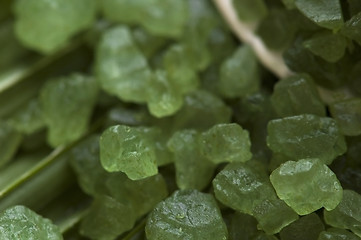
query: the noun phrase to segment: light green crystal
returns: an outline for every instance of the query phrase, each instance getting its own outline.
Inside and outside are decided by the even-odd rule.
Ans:
[[[156,163],[156,158],[155,147],[150,137],[145,133],[144,129],[137,129],[136,127],[132,127],[121,125],[117,125],[111,127],[104,131],[100,139],[100,158],[102,166],[109,172],[124,172],[130,179],[135,180],[142,179],[151,176],[156,175],[158,171]]]
[[[294,211],[281,200],[279,199],[272,199],[270,200],[265,200],[261,202],[261,203],[254,207],[252,214],[257,220],[259,224],[259,228],[264,230],[268,234],[275,234],[279,232],[286,226],[297,220],[299,215]]]
[[[360,238],[352,233],[348,231],[343,229],[334,228],[330,228],[326,230],[328,231],[324,231],[320,233],[318,240],[360,240]]]
[[[361,134],[361,98],[354,98],[350,99],[339,101],[330,104],[330,110],[332,117],[338,122],[341,131],[344,135],[349,136],[356,136]]]
[[[185,129],[183,128],[205,130],[211,127],[216,124],[223,123],[229,123],[231,116],[231,111],[229,107],[218,97],[206,91],[202,90],[197,90],[199,91],[194,91],[184,97],[184,105],[174,116],[173,128],[176,129]]]
[[[219,124],[214,126],[208,130],[202,133],[200,141],[201,153],[211,161],[215,163],[230,162],[245,162],[251,159],[252,155],[250,150],[251,144],[248,131],[241,128],[242,127],[235,123],[228,124]]]
[[[212,195],[199,192],[195,190],[181,190],[175,192],[173,195],[157,205],[148,217],[145,230],[147,239],[152,240],[197,240],[201,239],[226,240],[228,236],[227,229],[219,209],[215,200]]]
[[[346,151],[346,144],[344,139],[335,120],[327,117],[319,117],[315,115],[306,114],[273,120],[268,123],[268,132],[267,143],[270,149],[275,153],[280,153],[292,159],[314,158],[318,158],[324,163],[329,164],[338,156],[342,154]]]
[[[166,183],[162,175],[158,174],[144,179],[138,180],[132,180],[128,178],[125,174],[119,173],[115,174],[113,173],[105,180],[105,184],[111,196],[118,201],[123,204],[130,207],[133,210],[136,217],[139,217],[147,213],[155,207],[155,205],[168,196],[168,192]]]
[[[361,237],[361,195],[351,190],[343,190],[343,198],[340,204],[334,209],[330,211],[324,210],[324,218],[326,223],[331,226],[344,229],[348,229],[360,237]]]
[[[148,96],[145,91],[150,85],[152,75],[146,59],[134,42],[131,32],[127,26],[118,26],[108,30],[104,33],[96,51],[96,73],[97,79],[104,91],[125,101],[146,102]]]
[[[18,37],[21,42],[28,47],[47,54],[51,53],[66,45],[71,36],[80,31],[90,26],[95,18],[96,10],[96,0],[54,0],[50,1],[46,0],[20,0],[15,2],[14,3],[14,11],[16,18],[15,30]]]
[[[229,98],[242,97],[248,94],[256,93],[259,88],[260,82],[259,68],[258,64],[257,59],[251,47],[247,45],[243,45],[236,50],[231,57],[230,57],[223,62],[220,69],[220,88],[222,95]]]
[[[119,235],[129,230],[134,226],[136,219],[133,209],[127,206],[120,203],[114,199],[110,197],[106,196],[100,196],[95,198],[95,199],[88,211],[86,215],[83,219],[80,226],[80,233],[84,236],[86,236],[92,239],[107,240],[113,240]]]
[[[9,120],[9,124],[11,125],[18,131],[25,134],[30,134],[34,133],[39,130],[45,126],[45,124],[39,103],[38,99],[32,99],[27,103],[25,107],[15,112]]]
[[[283,229],[280,233],[281,240],[317,240],[320,233],[322,231],[325,229],[324,225],[319,217],[316,213],[312,213],[312,214],[304,216],[300,218],[296,221],[292,223],[288,226]]]
[[[1,121],[0,122],[0,167],[1,167],[10,161],[15,154],[22,141],[22,135],[17,131],[9,124],[7,122]]]
[[[344,56],[347,45],[347,40],[343,36],[339,34],[335,34],[331,32],[319,32],[315,34],[309,39],[308,39],[303,43],[304,47],[311,51],[314,55],[319,56],[325,60],[329,62],[336,62]]]
[[[58,227],[52,223],[49,219],[44,218],[31,210],[21,205],[17,205],[9,208],[0,213],[0,239],[5,240],[39,239],[43,239],[62,240],[63,238]]]
[[[216,176],[213,181],[213,186],[216,198],[225,205],[243,213],[251,214],[254,207],[264,200],[276,199],[276,195],[265,171],[260,164],[252,160],[246,163],[232,163],[228,165],[220,172]]]
[[[267,15],[268,11],[267,12],[267,7],[264,0],[232,0],[233,5],[235,9],[237,12],[239,18],[247,22],[253,22],[261,19]]]
[[[336,176],[327,166],[317,159],[303,159],[296,162],[294,161],[289,161],[283,164],[272,172],[270,176],[271,182],[277,193],[278,197],[284,201],[294,210],[300,215],[306,215],[323,207],[329,210],[334,209],[340,202],[342,198],[342,187]]]
[[[46,124],[48,128],[48,141],[53,147],[72,142],[80,137],[84,134],[88,127],[92,111],[97,97],[98,89],[96,82],[93,78],[77,74],[73,74],[69,76],[57,78],[46,83],[41,90],[40,95],[40,104]]]
[[[178,37],[183,33],[188,15],[187,1],[171,0],[121,0],[123,1],[115,0],[104,0],[100,2],[105,17],[112,21],[131,24],[138,24],[144,27],[146,30],[155,35],[174,37]]]
[[[153,115],[157,117],[163,117],[167,116],[172,115],[182,107],[183,101],[183,97],[178,91],[175,85],[170,82],[169,77],[165,71],[158,70],[154,74],[152,80],[152,84],[148,91],[149,98],[147,102],[149,111]]]
[[[196,189],[201,190],[205,188],[210,182],[213,176],[213,173],[215,169],[215,164],[211,162],[201,154],[199,147],[200,137],[200,133],[195,130],[183,130],[175,132],[169,140],[167,145],[170,150],[174,153],[174,158],[176,173],[176,180],[177,184],[180,189]]]
[[[326,28],[333,30],[339,30],[343,25],[343,19],[341,5],[339,0],[295,0],[295,4],[298,9],[308,18],[320,26]]]
[[[322,102],[318,93],[316,86],[313,81],[308,75],[300,74],[285,78],[275,84],[271,99],[272,106],[280,117],[292,116],[306,113],[321,116],[325,116],[326,112],[325,106]]]

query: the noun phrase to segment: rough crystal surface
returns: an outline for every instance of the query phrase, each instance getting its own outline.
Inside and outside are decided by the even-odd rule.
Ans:
[[[324,218],[326,223],[331,226],[344,229],[348,229],[350,230],[360,237],[361,237],[361,195],[351,190],[343,190],[343,198],[340,204],[334,209],[330,211],[324,210]]]
[[[324,231],[320,233],[318,240],[359,240],[360,238],[354,234],[346,230],[337,228],[330,228],[326,230],[328,231]]]
[[[121,125],[117,125],[111,127],[104,131],[100,139],[100,159],[103,167],[110,172],[114,172],[123,171],[131,180],[136,180],[155,175],[158,171],[156,161],[156,156],[154,143],[153,143],[151,138],[146,133],[145,129]]]
[[[100,196],[95,198],[95,199],[86,215],[82,221],[80,227],[80,233],[92,239],[102,239],[106,240],[115,239],[119,235],[129,230],[134,226],[136,219],[133,209],[128,206],[122,204],[110,197],[106,196]]]
[[[16,23],[15,30],[17,35],[24,45],[46,54],[54,52],[65,45],[70,37],[76,33],[90,26],[95,18],[96,10],[96,0],[54,0],[50,1],[46,0],[20,0],[15,2],[14,9],[16,17]]]
[[[206,239],[221,240],[226,240],[228,236],[227,229],[215,200],[212,195],[201,193],[195,190],[181,190],[175,192],[173,195],[157,205],[157,206],[149,215],[146,225],[146,235],[148,240],[185,240],[183,239],[192,240]]]
[[[72,142],[82,136],[85,132],[87,130],[91,115],[98,93],[98,88],[96,82],[93,78],[84,76],[79,74],[73,74],[67,77],[60,77],[46,83],[41,90],[40,95],[40,104],[43,114],[45,122],[48,128],[48,141],[53,147]]]
[[[340,29],[343,25],[343,19],[341,5],[339,0],[295,0],[295,4],[298,9],[308,18],[314,22],[322,27],[327,28],[332,30],[336,30]]]
[[[325,116],[326,112],[326,109],[319,96],[316,86],[313,81],[312,78],[307,75],[295,75],[283,79],[275,84],[274,90],[271,97],[271,102],[276,112],[280,117],[284,117],[297,115],[302,114],[312,114],[320,116]]]
[[[278,199],[273,199],[269,200],[265,200],[261,202],[261,203],[254,207],[252,214],[257,220],[259,224],[259,228],[263,229],[267,234],[275,234],[281,231],[285,227],[298,219],[297,213],[291,208],[285,204],[282,200]]]
[[[17,205],[9,208],[0,213],[0,239],[5,240],[10,240],[27,239],[32,240],[43,239],[62,240],[63,238],[58,227],[49,220],[40,216],[31,210],[21,205]]]
[[[235,123],[229,124],[219,124],[214,126],[208,130],[202,133],[200,141],[201,153],[211,161],[215,163],[228,162],[245,162],[251,159],[252,155],[250,150],[251,144],[248,131],[243,129],[242,127]]]
[[[238,48],[231,57],[230,57],[223,62],[220,69],[220,89],[222,94],[226,97],[233,98],[238,97],[242,97],[248,94],[254,93],[259,89],[260,81],[259,68],[258,64],[257,59],[251,47],[247,45],[245,45]]]
[[[303,159],[296,162],[294,161],[288,161],[272,172],[270,176],[270,180],[276,191],[279,198],[286,202],[288,205],[300,215],[305,215],[324,207],[329,210],[334,209],[340,202],[342,198],[342,188],[336,176],[327,166],[317,159]]]
[[[201,153],[199,147],[200,137],[200,133],[195,130],[182,130],[174,133],[167,143],[168,148],[174,153],[174,158],[176,173],[176,180],[177,184],[180,189],[196,189],[201,190],[207,186],[213,177],[213,173],[215,169],[215,164],[211,162],[205,157]]]
[[[213,185],[216,198],[221,202],[227,206],[244,213],[251,214],[254,207],[263,200],[267,200],[275,199],[276,195],[272,186],[268,179],[267,174],[260,164],[252,160],[245,163],[232,163],[228,165],[220,172],[216,176],[213,181]]]
[[[319,235],[321,231],[325,230],[325,227],[323,223],[317,214],[313,213],[312,214],[304,216],[300,218],[296,221],[292,223],[288,226],[283,229],[280,233],[281,240],[318,240]]]
[[[116,96],[122,100],[127,101],[142,102],[146,102],[148,96],[145,94],[145,90],[149,87],[152,75],[146,59],[134,42],[130,29],[125,26],[117,26],[106,31],[103,35],[97,48],[96,55],[96,75],[101,87],[108,93]]]
[[[314,158],[318,158],[324,163],[329,164],[338,156],[342,154],[346,151],[346,144],[344,139],[335,120],[327,117],[319,117],[315,115],[308,114],[300,115],[273,120],[268,123],[268,132],[267,143],[273,152],[282,154],[292,159]]]

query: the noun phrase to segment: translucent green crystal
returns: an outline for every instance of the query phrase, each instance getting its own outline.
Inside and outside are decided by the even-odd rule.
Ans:
[[[152,84],[148,91],[149,98],[147,102],[148,102],[148,107],[151,114],[157,117],[163,117],[168,116],[173,114],[181,108],[183,103],[183,97],[178,91],[175,85],[170,82],[167,72],[159,70],[154,73],[152,80]]]
[[[215,169],[215,164],[209,161],[206,157],[201,154],[199,145],[200,141],[200,133],[195,130],[182,130],[176,132],[169,140],[167,145],[170,150],[174,153],[174,158],[176,173],[176,180],[177,184],[180,189],[196,189],[201,190],[205,188],[210,182],[213,176],[213,173]]]
[[[121,203],[129,207],[133,210],[136,217],[139,217],[147,213],[155,207],[155,205],[168,196],[168,192],[166,183],[163,177],[159,174],[144,179],[138,180],[130,180],[126,175],[121,173],[111,174],[105,181],[106,188],[108,189],[110,195],[115,199]]]
[[[71,150],[70,155],[69,153],[68,158],[73,169],[77,173],[78,182],[83,191],[90,195],[94,196],[100,194],[107,194],[105,186],[105,180],[110,175],[104,169],[101,165],[99,157],[99,135],[93,135],[83,141]]]
[[[133,210],[127,206],[120,203],[114,199],[110,197],[106,196],[100,196],[96,197],[85,217],[83,219],[80,226],[80,233],[84,236],[94,239],[108,240],[115,239],[119,235],[129,230],[134,226],[136,219],[135,215]]]
[[[10,161],[15,154],[22,141],[22,134],[17,131],[9,124],[6,122],[0,121],[0,167],[1,167]]]
[[[361,237],[361,195],[351,190],[343,190],[343,198],[340,204],[334,209],[330,211],[324,210],[324,218],[326,223],[331,226],[344,229],[348,229],[360,237]]]
[[[326,28],[333,30],[337,30],[341,28],[343,24],[343,19],[341,5],[339,0],[295,0],[295,4],[298,9],[307,17],[314,22],[320,26]]]
[[[25,107],[20,109],[21,110],[16,111],[8,121],[10,125],[11,125],[18,131],[22,133],[29,134],[31,134],[39,130],[43,127],[45,126],[44,118],[43,117],[39,103],[38,99],[32,99],[27,103]]]
[[[229,239],[254,239],[255,236],[261,232],[257,228],[257,220],[252,216],[248,214],[244,214],[239,212],[235,212],[231,217],[230,219],[229,228]]]
[[[242,97],[248,94],[254,93],[259,89],[260,81],[259,68],[258,64],[257,59],[251,47],[247,45],[243,45],[236,50],[232,56],[224,61],[221,66],[220,73],[220,89],[223,96],[232,98],[237,97]]]
[[[268,11],[267,12],[267,7],[264,0],[241,0],[243,1],[236,0],[232,0],[233,5],[237,12],[239,18],[245,21],[250,22],[259,20],[267,15]]]
[[[218,97],[206,91],[202,90],[197,90],[199,91],[194,91],[184,97],[184,104],[182,108],[174,115],[174,119],[173,128],[177,129],[190,128],[196,129],[205,130],[211,127],[216,124],[223,123],[229,123],[231,116],[231,111],[229,107]]]
[[[331,62],[336,62],[344,56],[347,45],[347,40],[343,36],[339,34],[335,34],[327,31],[328,32],[320,32],[315,34],[309,39],[305,41],[303,45],[314,54],[317,56],[319,56],[325,60]]]
[[[318,240],[359,240],[360,238],[352,233],[348,231],[343,229],[334,228],[330,228],[326,230],[328,231],[324,231],[320,233]]]
[[[352,98],[354,99],[349,99],[332,103],[330,106],[330,111],[332,116],[338,123],[340,127],[341,132],[345,135],[350,136],[356,136],[361,134],[361,98]]]
[[[137,129],[136,127],[132,127],[121,125],[117,125],[111,127],[104,131],[100,139],[100,158],[102,166],[109,172],[116,172],[121,171],[125,173],[130,179],[135,180],[142,179],[157,174],[158,171],[156,163],[156,158],[155,147],[150,137],[145,133],[144,129]]]
[[[335,120],[327,117],[319,117],[315,115],[305,114],[270,121],[268,125],[268,132],[267,143],[271,150],[276,153],[280,153],[292,159],[317,158],[326,164],[330,164],[334,158],[342,154],[346,151],[346,144],[344,138],[341,133]]]
[[[318,240],[318,237],[321,231],[323,231],[325,228],[321,220],[317,214],[313,213],[312,214],[304,216],[300,218],[296,221],[292,223],[288,226],[283,229],[280,233],[281,240]]]
[[[346,22],[345,26],[341,29],[341,33],[346,36],[354,40],[360,45],[361,45],[361,34],[359,28],[360,30],[361,24],[361,12],[359,12]]]
[[[270,178],[271,182],[277,193],[278,197],[284,201],[294,210],[300,215],[305,215],[323,207],[329,210],[334,209],[340,202],[342,198],[342,188],[336,176],[327,166],[317,159],[303,159],[296,162],[294,161],[289,161],[283,164],[271,173]]]
[[[48,142],[53,146],[57,146],[69,143],[77,139],[83,135],[87,129],[95,102],[97,97],[98,89],[96,82],[93,78],[84,76],[79,74],[73,74],[67,77],[62,77],[46,82],[46,83],[41,90],[40,97],[40,104],[46,124],[48,128]]]
[[[264,230],[268,234],[274,234],[280,232],[282,228],[283,228],[298,219],[298,214],[294,211],[281,200],[279,199],[273,199],[269,200],[265,200],[261,202],[261,203],[254,207],[252,214],[257,220],[259,224],[259,228]]]
[[[105,17],[112,21],[131,24],[133,23],[142,25],[146,30],[155,35],[174,37],[179,37],[183,32],[188,15],[187,1],[169,0],[125,0],[121,1],[117,0],[105,0],[100,3]]]
[[[185,94],[196,89],[199,84],[199,80],[198,76],[194,67],[190,62],[192,61],[188,54],[187,50],[184,46],[176,44],[168,48],[164,55],[163,62],[163,66],[167,73],[170,81],[174,86],[177,91],[181,94]]]
[[[290,44],[293,39],[297,29],[296,21],[294,11],[289,11],[285,9],[277,8],[272,8],[269,13],[261,22],[257,30],[257,34],[261,37],[263,42],[265,43],[268,48],[277,50],[281,50]]]
[[[301,75],[296,75],[285,78],[278,82],[274,85],[274,90],[271,97],[271,103],[278,115],[282,117],[291,116],[308,113],[313,114],[320,116],[325,116],[326,112],[325,106],[322,102],[318,93],[316,86],[313,81],[312,78],[307,75],[303,75],[299,74]]]
[[[266,172],[259,163],[255,162],[252,160],[246,163],[232,163],[228,165],[220,172],[216,176],[213,181],[213,185],[216,198],[221,202],[227,206],[244,213],[251,214],[254,207],[264,200],[276,199],[276,195],[272,186],[269,180]]]
[[[146,57],[149,58],[153,56],[162,48],[168,43],[167,39],[163,37],[155,36],[149,33],[141,27],[136,27],[138,28],[133,29],[132,34],[134,40],[139,48]]]
[[[251,144],[248,131],[241,128],[242,127],[235,123],[228,124],[219,124],[214,126],[208,130],[202,133],[200,141],[201,153],[211,161],[215,163],[228,162],[245,162],[251,159],[252,155],[250,150]]]
[[[157,205],[148,217],[145,230],[146,232],[147,239],[152,240],[185,240],[183,239],[192,240],[206,239],[219,240],[226,240],[228,235],[226,226],[216,202],[212,195],[199,192],[195,190],[182,190],[180,191],[176,191],[173,195]]]
[[[72,35],[90,26],[95,18],[96,8],[96,0],[55,0],[51,1],[43,0],[20,0],[15,2],[14,8],[14,12],[16,16],[16,21],[15,30],[18,37],[24,45],[44,53],[52,53],[65,45]]]
[[[49,219],[44,218],[31,210],[21,205],[17,205],[9,208],[0,213],[0,239],[6,240],[25,239],[43,239],[62,240],[63,238],[58,227],[52,223]]]
[[[134,42],[131,32],[127,26],[119,26],[107,30],[103,35],[96,52],[96,71],[97,79],[104,91],[125,101],[146,102],[148,96],[145,91],[149,87],[152,75],[146,59]]]

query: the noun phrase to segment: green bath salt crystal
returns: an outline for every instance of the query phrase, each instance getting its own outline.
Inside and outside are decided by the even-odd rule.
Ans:
[[[265,171],[260,163],[251,160],[246,163],[233,163],[229,164],[220,172],[216,176],[213,181],[213,186],[216,198],[225,205],[240,212],[252,215],[253,208],[263,201],[268,200],[276,199],[276,195]]]
[[[111,95],[114,95],[124,101],[141,102],[146,102],[148,96],[144,92],[150,85],[152,74],[145,57],[135,44],[130,29],[126,26],[118,26],[109,29],[104,33],[96,50],[96,61],[95,65],[97,79],[102,89]]]
[[[354,234],[346,230],[337,228],[330,228],[326,230],[328,231],[324,231],[320,233],[318,240],[360,240],[361,238],[360,238]]]
[[[261,202],[261,203],[254,207],[252,214],[258,221],[258,227],[263,230],[268,234],[275,234],[281,231],[281,229],[290,224],[298,219],[297,213],[291,208],[285,204],[285,202],[279,199],[273,199],[269,200],[265,200]]]
[[[74,34],[91,26],[96,14],[96,0],[54,0],[50,1],[44,0],[20,0],[14,2],[14,11],[16,18],[15,31],[20,41],[26,46],[46,54],[49,54],[65,46],[68,41]]]
[[[104,131],[100,139],[100,158],[102,166],[109,172],[124,172],[131,180],[137,180],[158,174],[158,171],[156,161],[156,156],[154,143],[147,133],[144,128],[131,127],[122,125],[117,125],[111,127]]]
[[[177,186],[181,189],[194,189],[201,190],[205,188],[209,183],[213,177],[213,173],[215,169],[215,164],[210,161],[204,156],[201,153],[199,148],[200,138],[200,133],[195,130],[182,130],[174,133],[172,137],[168,141],[167,145],[169,149],[174,155],[174,160],[176,172],[176,178]]]
[[[84,218],[83,219],[80,226],[80,233],[84,236],[88,237],[92,239],[110,240],[114,239],[119,235],[129,230],[134,226],[136,219],[133,209],[123,204],[108,196],[100,196],[96,197]]]
[[[272,105],[279,116],[282,117],[292,116],[306,113],[321,116],[325,116],[326,110],[325,106],[322,102],[319,95],[315,84],[310,76],[303,74],[298,74],[282,79],[276,83],[271,97],[271,101]]]
[[[350,99],[339,101],[330,104],[330,110],[332,117],[338,122],[341,131],[344,135],[349,136],[356,136],[361,134],[361,98],[354,98]]]
[[[317,159],[303,159],[296,162],[294,161],[289,161],[283,164],[271,173],[270,178],[271,182],[277,193],[278,197],[284,201],[294,210],[300,215],[304,215],[309,214],[323,207],[329,210],[334,209],[341,202],[342,196],[342,188],[336,176],[327,166]]]
[[[96,82],[93,78],[78,74],[73,74],[69,76],[57,78],[49,81],[42,87],[40,94],[40,104],[43,114],[46,126],[48,127],[48,142],[54,147],[62,144],[66,144],[76,140],[84,134],[87,129],[98,92],[98,87]]]
[[[321,117],[309,114],[304,114],[295,116],[272,120],[268,124],[268,132],[267,143],[270,149],[275,153],[280,153],[292,159],[317,158],[326,164],[330,164],[336,157],[346,152],[346,143],[337,123],[334,119],[326,117]]]
[[[32,240],[43,239],[62,240],[63,238],[58,227],[52,223],[49,219],[44,218],[26,207],[19,205],[8,208],[0,213],[0,239],[4,240],[27,239]]]
[[[317,214],[313,213],[309,214],[300,218],[296,221],[292,223],[288,226],[283,229],[280,233],[281,240],[318,240],[318,239],[320,232],[325,230],[325,227],[323,223]]]
[[[228,98],[243,97],[248,94],[254,93],[258,91],[260,83],[260,76],[258,62],[256,57],[251,47],[247,45],[243,45],[236,50],[231,56],[222,63],[220,70],[220,90],[223,95]]]
[[[201,153],[211,161],[215,163],[230,162],[245,162],[251,159],[252,155],[251,151],[251,143],[249,138],[249,134],[247,130],[242,129],[242,127],[235,123],[228,124],[219,124],[214,126],[201,134],[200,143]]]
[[[334,209],[330,211],[324,210],[324,216],[325,222],[329,225],[338,228],[345,229],[349,229],[359,237],[361,238],[361,195],[351,190],[343,190],[343,197],[341,203]]]
[[[221,213],[213,196],[209,194],[202,193],[195,190],[178,190],[171,196],[158,204],[148,217],[145,229],[146,235],[148,240],[197,240],[201,239],[224,240],[228,239],[227,229],[222,217]]]

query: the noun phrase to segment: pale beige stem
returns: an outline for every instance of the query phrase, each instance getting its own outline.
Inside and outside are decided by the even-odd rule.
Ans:
[[[288,69],[283,60],[280,52],[276,52],[271,50],[266,47],[262,41],[254,32],[255,24],[247,24],[240,21],[234,9],[232,4],[232,0],[214,0],[217,7],[232,30],[241,41],[245,43],[250,45],[253,49],[258,58],[263,65],[277,76],[281,78],[291,75],[291,71]]]

